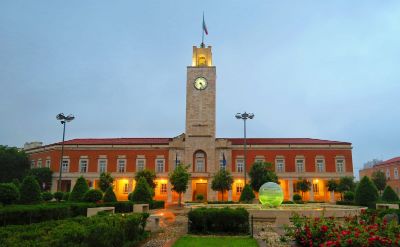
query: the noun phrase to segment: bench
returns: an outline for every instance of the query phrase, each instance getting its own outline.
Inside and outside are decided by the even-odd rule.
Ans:
[[[158,215],[150,215],[148,219],[147,218],[147,223],[145,229],[152,232],[157,232],[161,230],[160,225],[160,216]]]
[[[114,214],[115,212],[115,207],[97,207],[95,208],[87,208],[87,217],[91,217],[92,216],[97,215],[98,212],[106,212]]]
[[[398,204],[378,203],[376,205],[376,209],[384,209],[382,210],[387,209],[399,209],[399,205]]]
[[[133,212],[138,213],[148,213],[149,211],[149,204],[134,204]]]

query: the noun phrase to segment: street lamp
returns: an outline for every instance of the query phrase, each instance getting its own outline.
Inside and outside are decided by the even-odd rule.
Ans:
[[[59,170],[59,174],[58,187],[57,191],[61,191],[61,185],[62,169],[64,153],[64,146],[65,134],[65,130],[66,122],[68,122],[72,121],[75,117],[71,114],[70,114],[67,116],[66,116],[62,113],[61,113],[56,116],[56,119],[60,121],[63,126],[63,132],[62,145],[60,163]]]
[[[246,171],[247,155],[246,148],[247,150],[246,135],[246,120],[248,119],[252,119],[254,118],[254,114],[253,113],[249,113],[243,112],[245,113],[238,113],[234,116],[238,119],[240,119],[244,121],[244,185],[246,185],[246,176],[247,178]]]

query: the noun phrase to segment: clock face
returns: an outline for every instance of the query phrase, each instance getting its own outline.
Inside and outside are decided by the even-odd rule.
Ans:
[[[206,79],[202,77],[198,77],[196,80],[195,78],[194,87],[199,90],[203,90],[207,87],[207,83],[208,84]]]

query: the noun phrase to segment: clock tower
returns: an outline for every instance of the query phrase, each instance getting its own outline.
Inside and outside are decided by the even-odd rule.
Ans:
[[[197,194],[202,194],[207,200],[216,200],[216,194],[211,188],[211,178],[216,170],[216,164],[215,135],[216,129],[215,125],[216,113],[216,69],[212,63],[212,57],[211,46],[205,47],[202,45],[199,47],[193,46],[192,65],[187,67],[186,98],[186,126],[184,146],[184,154],[185,164],[190,164],[190,169],[192,180],[189,184],[189,188],[185,196],[185,200],[195,200]]]

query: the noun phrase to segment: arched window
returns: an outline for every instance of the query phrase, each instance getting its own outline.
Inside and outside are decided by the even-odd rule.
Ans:
[[[194,155],[195,171],[196,172],[205,172],[206,159],[206,155],[204,151],[198,150],[200,151],[196,151]]]
[[[206,62],[206,57],[204,56],[199,56],[198,59],[198,66],[206,66],[207,65]]]

